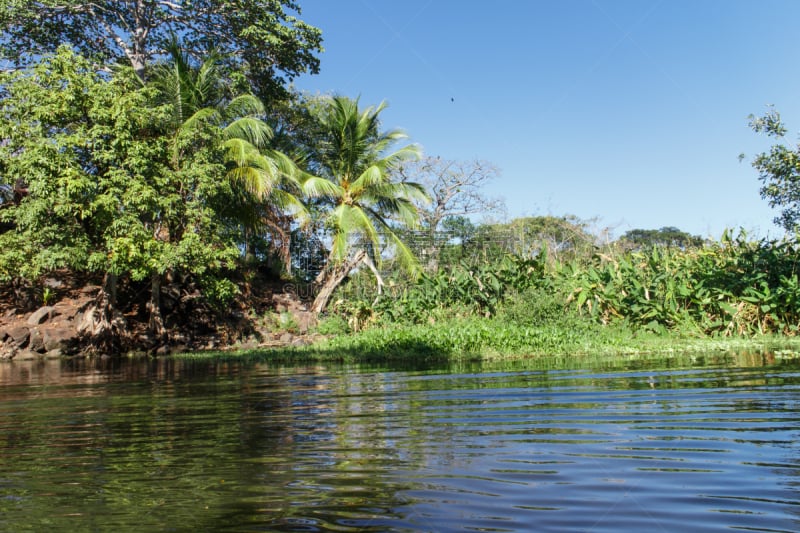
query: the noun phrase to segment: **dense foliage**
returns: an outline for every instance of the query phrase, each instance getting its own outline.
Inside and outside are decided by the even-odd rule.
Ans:
[[[704,242],[702,237],[684,232],[675,227],[663,227],[657,230],[637,229],[629,230],[624,233],[620,239],[625,244],[632,248],[642,249],[651,248],[655,246],[685,248],[702,246]]]
[[[487,262],[460,261],[443,267],[409,286],[396,288],[392,298],[383,299],[375,306],[355,303],[352,293],[340,309],[350,322],[339,322],[341,331],[365,330],[352,341],[335,344],[347,347],[356,344],[383,346],[388,351],[403,351],[415,346],[425,350],[478,353],[544,353],[617,346],[634,334],[652,334],[691,337],[723,337],[771,334],[796,335],[800,329],[800,240],[751,240],[743,232],[733,238],[727,231],[720,242],[687,249],[658,245],[642,251],[631,251],[621,242],[564,260],[549,261],[546,247],[530,259],[503,252]]]
[[[243,76],[261,98],[281,96],[285,93],[285,80],[306,72],[317,73],[319,64],[316,54],[321,51],[321,32],[293,15],[301,9],[296,2],[289,0],[198,0],[191,2],[176,2],[145,0],[120,1],[48,0],[33,2],[14,0],[0,0],[0,53],[3,59],[17,66],[35,64],[42,56],[54,52],[60,46],[66,44],[101,67],[123,63],[130,64],[141,79],[148,79],[147,67],[162,54],[176,34],[181,37],[193,57],[202,57],[210,49],[216,49],[222,54],[233,78]]]
[[[415,201],[425,200],[425,189],[409,181],[396,179],[392,171],[400,162],[418,155],[414,145],[393,146],[406,136],[398,131],[382,132],[378,115],[384,106],[360,108],[358,101],[342,97],[309,100],[304,125],[317,136],[295,136],[298,158],[294,160],[272,147],[273,132],[266,122],[266,107],[252,94],[235,94],[221,71],[222,57],[212,50],[203,62],[196,62],[175,38],[168,45],[169,58],[150,66],[148,82],[143,85],[131,68],[117,68],[111,77],[99,72],[93,63],[64,46],[31,67],[3,74],[0,161],[4,198],[0,221],[0,282],[33,281],[59,268],[103,279],[97,305],[88,311],[87,330],[97,337],[125,328],[117,301],[118,282],[149,283],[149,314],[149,329],[159,340],[167,334],[161,314],[162,284],[167,281],[200,290],[208,303],[222,311],[240,289],[232,282],[234,271],[250,263],[255,267],[277,261],[287,274],[292,267],[290,238],[304,238],[324,249],[319,295],[329,294],[357,264],[378,265],[390,246],[393,260],[413,271],[417,260],[393,228],[417,224]],[[318,295],[315,311],[325,308],[326,299]]]
[[[56,55],[45,59],[32,70],[5,74],[0,82],[5,88],[0,125],[0,135],[6,140],[0,150],[4,175],[24,178],[31,194],[15,208],[4,210],[2,217],[16,229],[0,234],[0,279],[29,278],[60,268],[101,273],[109,280],[123,275],[137,281],[152,277],[154,284],[153,319],[158,321],[158,277],[168,272],[182,272],[202,276],[232,266],[239,253],[234,242],[224,233],[214,205],[230,195],[224,149],[228,122],[214,120],[213,114],[193,115],[178,124],[173,104],[158,104],[156,90],[140,87],[131,74],[121,73],[108,82],[98,76],[87,62],[64,47]],[[109,303],[103,314],[113,313],[113,284],[107,288]]]
[[[673,329],[696,334],[738,334],[777,333],[796,334],[800,325],[800,286],[798,280],[800,240],[748,240],[744,232],[733,239],[727,231],[720,243],[686,251],[659,247],[616,257],[598,255],[590,267],[584,268],[567,265],[565,274],[574,287],[570,300],[582,311],[604,323],[618,319],[659,331]]]
[[[775,223],[792,232],[800,230],[800,147],[790,145],[785,142],[785,136],[788,130],[782,121],[779,113],[771,108],[766,114],[760,117],[751,116],[751,126],[754,131],[765,134],[779,142],[771,147],[769,151],[757,155],[753,161],[753,167],[759,172],[762,185],[760,191],[762,198],[767,199],[771,207],[778,207],[782,209],[780,216],[775,218]]]
[[[199,270],[229,262],[237,254],[218,232],[218,221],[208,201],[224,191],[224,162],[221,151],[222,129],[209,121],[186,131],[170,121],[171,107],[152,104],[153,91],[138,88],[136,82],[122,74],[109,83],[97,76],[88,63],[64,48],[57,55],[42,61],[33,71],[7,74],[1,79],[5,89],[0,134],[5,140],[2,149],[3,173],[10,176],[24,176],[31,195],[15,209],[5,210],[4,217],[13,221],[17,231],[3,233],[1,276],[6,279],[15,275],[33,277],[48,270],[65,267],[145,277],[151,272],[177,267]]]

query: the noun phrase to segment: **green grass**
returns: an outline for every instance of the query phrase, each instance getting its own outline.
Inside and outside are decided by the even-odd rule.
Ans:
[[[175,357],[184,358],[241,359],[267,361],[284,364],[302,364],[312,362],[326,362],[364,364],[449,364],[474,361],[505,361],[555,357],[578,360],[589,357],[624,358],[639,356],[745,352],[774,354],[786,358],[800,357],[800,339],[778,336],[703,338],[683,337],[674,333],[658,334],[631,330],[622,325],[603,326],[584,321],[577,321],[557,324],[523,325],[499,319],[486,319],[471,317],[447,319],[434,324],[392,325],[369,329],[356,334],[341,335],[311,346],[300,347],[182,354]]]

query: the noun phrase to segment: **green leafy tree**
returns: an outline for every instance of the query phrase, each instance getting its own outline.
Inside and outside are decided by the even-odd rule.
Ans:
[[[767,113],[760,117],[750,116],[750,125],[755,132],[763,133],[782,142],[772,146],[769,151],[757,155],[751,164],[759,173],[762,184],[760,191],[761,196],[768,201],[770,207],[782,209],[780,216],[775,218],[774,222],[790,232],[800,230],[800,146],[786,144],[785,139],[787,129],[783,123],[779,113],[771,108]]]
[[[660,228],[656,230],[638,229],[628,230],[620,239],[621,243],[627,247],[636,249],[651,248],[655,246],[680,248],[685,249],[702,246],[704,242],[703,238],[697,235],[692,235],[672,226]]]
[[[508,253],[525,258],[534,258],[544,251],[551,262],[571,258],[584,258],[594,254],[596,237],[589,231],[589,223],[573,215],[566,215],[561,217],[548,216],[524,217],[515,219],[508,223],[498,224],[487,224],[479,226],[474,239],[476,247],[482,250],[481,256],[485,259],[497,259],[501,256]]]
[[[222,144],[228,169],[227,176],[232,186],[231,195],[220,204],[220,214],[233,221],[237,229],[242,228],[243,246],[249,253],[254,236],[267,233],[278,246],[284,265],[290,265],[287,221],[308,216],[305,207],[296,195],[301,192],[297,169],[292,160],[281,152],[271,148],[272,130],[263,119],[265,108],[261,101],[253,95],[231,96],[221,72],[221,57],[215,50],[208,53],[202,63],[196,64],[180,44],[173,39],[168,50],[170,59],[153,67],[150,84],[157,88],[159,101],[170,110],[170,126],[175,132],[173,147],[173,168],[180,167],[180,136],[189,134],[205,122],[218,125],[222,131]]]
[[[399,265],[412,272],[419,272],[419,263],[396,230],[397,225],[414,228],[419,222],[414,200],[423,200],[427,196],[422,186],[414,182],[394,180],[392,171],[403,161],[419,157],[419,149],[414,145],[406,145],[394,150],[395,144],[407,137],[399,130],[381,131],[379,116],[386,104],[360,110],[358,100],[337,96],[324,101],[319,119],[323,136],[313,155],[314,169],[318,176],[307,180],[305,186],[309,193],[319,198],[318,208],[322,213],[323,222],[330,235],[331,247],[326,267],[317,278],[320,289],[311,309],[318,313],[324,310],[333,291],[357,264],[366,263],[376,275],[380,287],[383,283],[374,264],[380,260],[381,240],[385,239],[392,248]]]
[[[213,50],[201,64],[194,64],[185,49],[174,40],[169,45],[170,60],[155,66],[150,84],[157,88],[158,100],[167,112],[166,127],[171,136],[169,166],[179,184],[183,175],[191,175],[195,170],[197,155],[219,143],[230,187],[229,194],[216,199],[220,215],[227,215],[244,228],[244,235],[237,238],[246,247],[253,233],[264,228],[281,230],[278,222],[283,213],[305,214],[305,207],[289,190],[300,191],[295,166],[289,158],[269,148],[272,130],[260,117],[264,115],[264,106],[254,95],[228,96],[219,68],[221,57]],[[151,273],[150,327],[158,336],[164,334],[159,301],[161,278],[167,271],[178,266],[166,263]],[[159,233],[156,238],[169,242],[176,235],[183,235],[182,218],[173,218],[177,205],[169,209],[158,210],[159,217],[173,221],[179,226]],[[284,237],[280,246],[288,256],[288,241]],[[181,195],[175,198],[180,202],[192,200]]]
[[[21,66],[36,62],[41,55],[54,52],[60,44],[68,44],[85,56],[103,65],[128,61],[141,80],[145,78],[147,65],[167,48],[173,35],[180,35],[187,45],[191,55],[197,57],[210,48],[215,48],[251,81],[256,92],[263,96],[283,94],[285,82],[300,74],[318,72],[319,62],[315,54],[321,51],[321,32],[293,15],[301,10],[294,0],[197,0],[193,1],[133,0],[123,2],[111,0],[42,0],[38,1],[0,0],[0,52],[5,60]]]
[[[441,223],[442,231],[449,241],[439,249],[439,261],[445,263],[463,259],[473,246],[477,228],[467,216],[448,216],[443,219]]]
[[[176,136],[170,119],[174,110],[169,105],[156,105],[154,88],[142,87],[129,69],[121,71],[109,82],[96,73],[92,64],[64,47],[29,70],[3,74],[0,83],[5,90],[0,117],[0,155],[6,176],[26,179],[30,194],[17,205],[3,210],[2,217],[16,226],[0,236],[0,279],[20,276],[32,280],[42,273],[59,268],[103,274],[104,283],[95,306],[87,311],[83,326],[86,332],[104,340],[125,326],[116,312],[116,279],[122,275],[134,280],[156,279],[166,271],[177,271],[205,277],[233,265],[239,249],[224,235],[212,202],[227,186],[222,127],[206,120]]]
[[[0,136],[5,140],[1,147],[4,174],[10,179],[25,179],[31,194],[16,206],[3,212],[4,219],[13,223],[14,230],[0,235],[0,278],[8,280],[14,277],[34,279],[42,273],[59,268],[107,273],[96,308],[86,314],[97,318],[91,329],[98,334],[110,331],[115,292],[114,275],[130,269],[136,264],[130,245],[139,228],[135,207],[124,209],[125,203],[143,201],[143,196],[126,196],[130,184],[144,184],[155,181],[158,169],[142,162],[159,159],[163,144],[137,141],[131,133],[149,125],[146,115],[137,111],[147,108],[145,94],[130,90],[124,79],[106,83],[95,74],[89,64],[62,47],[56,56],[47,58],[29,71],[3,74],[1,82],[5,90],[0,121]]]

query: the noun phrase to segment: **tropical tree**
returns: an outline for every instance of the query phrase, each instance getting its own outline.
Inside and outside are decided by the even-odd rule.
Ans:
[[[752,162],[753,166],[759,173],[762,184],[760,191],[761,196],[768,201],[771,208],[782,208],[781,215],[775,218],[774,222],[790,232],[800,230],[800,146],[787,144],[784,140],[787,130],[778,111],[771,109],[761,117],[750,116],[750,126],[756,133],[766,133],[769,137],[782,141],[771,147],[769,151],[757,155]]]
[[[153,106],[154,90],[140,85],[129,68],[121,70],[110,81],[98,75],[91,63],[63,47],[53,56],[48,56],[29,70],[5,73],[0,81],[5,91],[0,118],[1,158],[6,176],[25,179],[30,194],[15,206],[2,211],[3,220],[13,223],[14,229],[0,235],[0,279],[35,279],[41,274],[59,268],[101,274],[104,280],[95,305],[85,313],[82,328],[101,342],[118,338],[125,324],[116,307],[116,279],[122,275],[136,282],[172,269],[203,276],[232,264],[239,250],[222,233],[209,200],[218,194],[226,171],[218,142],[219,128],[207,127],[194,133],[210,142],[199,143],[185,137],[178,138],[181,151],[185,143],[193,145],[178,169],[173,164],[175,138],[166,126],[171,110],[166,106]]]
[[[657,230],[649,229],[634,229],[626,231],[620,238],[620,242],[627,248],[638,249],[645,249],[658,246],[665,247],[672,247],[684,249],[702,246],[704,242],[703,238],[697,235],[692,235],[677,228],[671,227],[663,227]]]
[[[247,246],[251,234],[264,228],[280,233],[282,254],[288,257],[289,243],[280,224],[283,213],[288,211],[300,216],[305,214],[305,208],[292,192],[300,190],[294,165],[288,157],[268,147],[273,132],[262,119],[264,107],[259,99],[249,94],[232,97],[226,94],[224,80],[220,74],[220,55],[215,51],[209,52],[205,61],[199,64],[193,63],[186,50],[174,38],[169,44],[170,60],[154,67],[149,84],[157,89],[156,101],[166,109],[166,127],[171,137],[169,166],[180,183],[180,176],[192,171],[186,166],[194,164],[195,152],[219,142],[230,188],[216,191],[217,196],[208,199],[214,201],[218,213],[243,227],[245,235],[232,237]],[[157,334],[163,334],[159,300],[161,277],[171,266],[165,265],[160,269],[151,271],[150,327]],[[156,238],[169,241],[177,231],[162,232]],[[157,211],[161,216],[174,211],[174,207]]]
[[[515,219],[507,223],[495,224],[485,224],[478,227],[473,239],[474,245],[480,250],[484,260],[497,259],[501,256],[508,253],[525,258],[533,258],[544,252],[551,263],[568,258],[588,258],[594,253],[596,237],[590,231],[590,221],[583,220],[574,215],[565,215],[560,217],[549,216],[524,217]]]
[[[252,94],[236,95],[232,94],[222,71],[222,55],[215,49],[204,54],[206,59],[198,64],[192,61],[188,50],[174,39],[168,45],[169,60],[161,63],[154,68],[148,83],[158,88],[159,102],[167,105],[171,112],[171,126],[175,132],[175,150],[178,150],[180,134],[196,127],[202,122],[211,122],[222,127],[222,144],[228,169],[227,176],[236,190],[237,197],[233,211],[245,224],[252,219],[254,225],[265,224],[270,227],[283,216],[277,212],[289,210],[300,216],[305,216],[304,204],[292,193],[301,193],[297,169],[291,158],[272,148],[273,130],[264,120],[266,109],[261,100]],[[262,214],[256,221],[252,212],[267,206],[267,214]],[[176,166],[181,154],[175,152]],[[262,220],[271,214],[272,220]]]
[[[401,162],[420,157],[418,146],[405,145],[395,149],[397,143],[408,137],[400,130],[382,131],[379,116],[386,107],[385,103],[360,110],[358,99],[337,96],[326,99],[322,106],[319,119],[322,138],[316,146],[311,167],[318,176],[306,180],[304,186],[306,191],[317,198],[324,226],[329,235],[331,244],[326,266],[316,279],[319,291],[312,305],[312,311],[319,313],[324,310],[334,290],[354,267],[361,263],[368,266],[376,276],[379,290],[383,283],[375,264],[380,262],[382,243],[390,245],[400,266],[413,273],[419,272],[419,263],[396,230],[398,226],[415,227],[419,222],[417,209],[413,203],[428,197],[423,187],[415,182],[393,179],[393,172]]]
[[[252,96],[222,100],[219,106],[211,105],[213,99],[197,97],[195,104],[188,95],[199,91],[180,90],[167,99],[166,80],[142,85],[130,69],[121,69],[110,79],[99,75],[90,62],[64,47],[32,68],[0,75],[5,94],[0,103],[0,158],[4,180],[24,179],[30,194],[0,210],[0,224],[7,230],[0,234],[0,281],[22,278],[31,281],[51,270],[62,268],[99,274],[104,280],[95,306],[85,312],[83,330],[97,339],[118,339],[126,326],[115,301],[118,277],[135,282],[150,280],[150,327],[156,341],[166,333],[160,307],[161,282],[167,274],[199,281],[206,297],[213,300],[232,295],[235,288],[223,273],[236,265],[241,243],[221,213],[237,210],[232,204],[243,196],[274,209],[291,208],[284,186],[292,178],[290,161],[261,147],[269,138],[269,128],[255,115],[262,109]],[[184,86],[203,86],[200,73],[169,66]]]
[[[219,49],[233,70],[243,72],[256,92],[263,97],[271,97],[285,93],[285,80],[307,72],[316,73],[320,65],[315,54],[321,51],[321,31],[303,22],[291,13],[300,13],[300,6],[294,0],[196,0],[189,2],[158,0],[42,0],[38,1],[0,0],[0,53],[4,60],[16,66],[25,66],[36,62],[44,54],[52,53],[62,44],[67,44],[83,55],[104,66],[129,62],[140,79],[145,79],[148,65],[161,56],[174,35],[181,35],[191,54],[197,58],[210,47]]]

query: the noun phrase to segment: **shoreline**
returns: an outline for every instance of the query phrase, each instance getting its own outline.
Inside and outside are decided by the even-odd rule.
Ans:
[[[195,292],[190,291],[176,283],[163,285],[161,293],[164,332],[155,336],[148,326],[149,314],[142,284],[128,283],[119,289],[126,292],[105,319],[98,319],[102,296],[99,280],[87,280],[64,270],[45,278],[40,286],[52,288],[50,300],[37,295],[33,286],[27,286],[21,291],[8,286],[0,286],[0,360],[58,359],[64,357],[103,356],[107,357],[148,356],[163,356],[188,351],[224,350],[297,347],[318,342],[325,337],[315,332],[316,317],[285,281],[256,275],[249,282],[239,281],[237,295],[222,308],[212,306]],[[98,333],[97,324],[103,320],[106,327]]]
[[[133,299],[116,312],[114,320],[118,336],[111,350],[104,347],[102,341],[81,327],[96,301],[96,285],[67,277],[62,280],[44,280],[62,283],[58,300],[45,305],[16,308],[8,298],[0,300],[0,361],[83,358],[168,357],[206,359],[252,359],[300,364],[310,362],[367,363],[449,363],[469,361],[506,361],[556,357],[577,358],[601,355],[621,358],[645,354],[729,352],[737,350],[786,351],[789,356],[800,354],[800,337],[783,335],[727,336],[713,337],[668,331],[655,333],[617,323],[603,325],[581,317],[559,315],[524,324],[508,318],[465,316],[434,319],[433,314],[425,324],[398,323],[372,326],[354,334],[346,324],[332,329],[321,324],[295,292],[287,291],[285,283],[272,280],[240,286],[242,291],[225,310],[214,311],[193,296],[174,300],[169,314],[167,335],[157,340],[149,334],[143,304]],[[172,290],[168,284],[163,293],[166,303]]]
[[[417,352],[411,347],[399,345],[387,350],[370,349],[353,342],[360,334],[355,334],[327,339],[310,345],[298,347],[287,346],[281,347],[186,352],[172,355],[174,359],[220,361],[249,361],[295,365],[315,363],[350,364],[399,364],[406,365],[519,362],[557,358],[572,360],[576,362],[599,357],[605,359],[621,361],[654,358],[666,358],[687,356],[748,354],[774,360],[800,360],[800,338],[768,336],[751,338],[701,339],[683,339],[672,337],[650,337],[645,340],[630,339],[629,343],[613,347],[599,344],[574,351],[567,350],[543,352],[527,351],[500,353],[490,349],[482,352]]]

